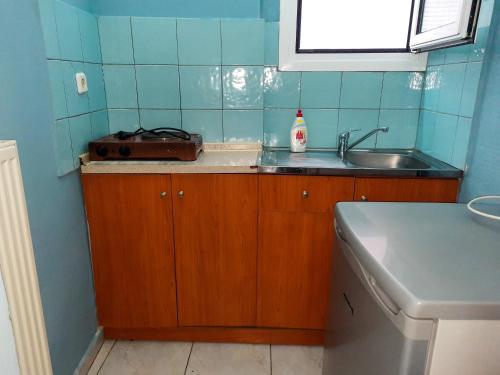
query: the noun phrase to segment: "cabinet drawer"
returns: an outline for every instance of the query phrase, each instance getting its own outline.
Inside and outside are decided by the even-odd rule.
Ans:
[[[351,201],[353,196],[354,186],[354,178],[350,177],[301,176],[279,175],[261,175],[259,178],[259,199],[260,209],[267,211],[317,212],[325,212],[333,208],[336,202],[341,201]]]
[[[459,184],[459,180],[451,179],[393,178],[356,178],[354,201],[404,202],[456,202],[457,198]]]

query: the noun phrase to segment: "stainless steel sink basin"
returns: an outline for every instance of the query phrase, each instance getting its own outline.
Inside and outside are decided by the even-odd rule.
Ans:
[[[309,150],[304,153],[291,153],[287,148],[264,148],[258,162],[258,173],[284,174],[319,175],[354,176],[370,176],[383,177],[387,176],[402,177],[424,177],[459,178],[463,176],[462,171],[421,152],[413,149],[356,149],[346,152],[343,160],[338,157],[336,150]]]
[[[356,151],[350,151],[345,154],[344,160],[352,165],[364,168],[389,169],[428,169],[432,167],[423,161],[413,156],[399,153],[391,153]]]

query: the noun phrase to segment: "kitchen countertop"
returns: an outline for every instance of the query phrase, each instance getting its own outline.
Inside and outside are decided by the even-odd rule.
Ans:
[[[480,217],[469,212],[464,204],[392,203],[341,203],[337,204],[335,212],[337,224],[345,240],[366,270],[398,306],[408,315],[414,318],[463,319],[500,319],[500,222]]]
[[[286,149],[262,149],[261,145],[257,143],[240,144],[216,143],[205,143],[197,161],[188,162],[176,161],[141,161],[137,160],[99,161],[88,161],[88,154],[81,156],[81,173],[88,173],[230,173],[256,173],[318,175],[402,177],[423,177],[462,178],[463,172],[433,158],[414,150],[391,150],[397,152],[404,152],[415,156],[428,163],[431,167],[427,169],[396,169],[368,168],[356,166],[344,162],[339,158],[334,150],[308,151],[304,153],[291,153]]]
[[[257,166],[260,158],[261,146],[258,144],[213,144],[207,143],[196,161],[183,162],[181,161],[121,161],[89,161],[87,155],[81,157],[81,172],[84,173],[193,173],[258,173]]]

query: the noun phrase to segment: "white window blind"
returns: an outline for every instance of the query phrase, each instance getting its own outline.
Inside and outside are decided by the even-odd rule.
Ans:
[[[449,25],[455,23],[459,16],[463,1],[461,0],[425,0],[419,33],[420,32],[425,32]]]
[[[416,52],[467,43],[473,40],[479,11],[479,0],[415,0],[415,10],[419,9],[421,13],[415,12],[412,24],[412,34],[410,40],[410,46],[412,51]]]

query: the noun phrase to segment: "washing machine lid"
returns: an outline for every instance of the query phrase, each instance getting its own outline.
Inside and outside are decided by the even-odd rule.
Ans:
[[[467,210],[465,205],[454,204],[348,202],[337,204],[335,211],[336,223],[346,241],[366,271],[374,278],[376,282],[403,311],[406,315],[418,319],[500,319],[500,222],[478,217]]]

